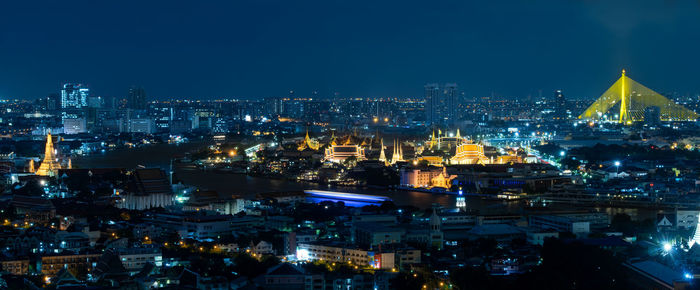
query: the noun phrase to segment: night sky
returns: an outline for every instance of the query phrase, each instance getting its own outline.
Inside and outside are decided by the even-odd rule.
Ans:
[[[536,96],[541,89],[546,96],[559,87],[569,96],[596,97],[615,81],[624,67],[630,77],[660,92],[700,93],[700,4],[698,0],[657,1],[568,1],[564,0],[544,1],[378,1],[289,0],[279,1],[105,1],[19,1],[0,2],[0,98],[38,98],[57,91],[62,82],[82,82],[88,84],[96,96],[123,96],[131,85],[140,85],[154,98],[197,98],[286,96],[291,89],[299,96],[307,96],[316,89],[321,96],[330,96],[337,92],[339,96],[422,96],[424,84],[430,82],[457,82],[468,96],[497,95],[517,97]]]

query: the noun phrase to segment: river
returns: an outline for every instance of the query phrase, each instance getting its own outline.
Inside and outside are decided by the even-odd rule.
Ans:
[[[454,208],[456,204],[456,196],[452,195],[421,192],[415,191],[391,190],[368,188],[333,188],[311,183],[304,183],[279,179],[247,176],[243,174],[207,172],[191,169],[176,169],[175,174],[176,178],[186,184],[195,186],[199,188],[213,190],[223,195],[236,195],[245,198],[254,198],[256,193],[290,191],[295,191],[307,189],[317,189],[332,190],[385,196],[390,198],[399,206],[414,206],[420,208],[430,208],[434,203],[450,208]],[[106,168],[115,167],[131,169],[138,166],[157,167],[169,172],[171,159],[184,153],[206,145],[205,143],[186,143],[177,145],[171,144],[157,144],[131,149],[118,149],[99,154],[79,157],[73,160],[73,165],[77,168]],[[474,197],[467,197],[467,208],[477,210],[482,213],[503,213],[508,212],[515,213],[520,212],[524,205],[520,202],[511,202],[495,200],[487,200]],[[623,212],[628,214],[637,219],[641,219],[655,217],[656,211],[639,209],[615,208],[600,208],[599,210],[613,214]]]

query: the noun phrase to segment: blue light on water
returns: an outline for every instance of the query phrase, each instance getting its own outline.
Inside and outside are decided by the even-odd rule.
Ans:
[[[386,197],[370,195],[350,193],[337,192],[317,190],[305,190],[305,194],[306,193],[311,196],[322,197],[333,199],[350,200],[368,201],[377,202],[382,202],[386,200],[391,200]]]
[[[304,190],[309,196],[306,198],[311,202],[317,203],[325,201],[337,202],[341,201],[344,202],[345,206],[352,207],[360,207],[370,205],[379,205],[385,201],[391,201],[391,199],[386,197],[380,196],[369,195],[349,193],[327,191],[317,190]]]

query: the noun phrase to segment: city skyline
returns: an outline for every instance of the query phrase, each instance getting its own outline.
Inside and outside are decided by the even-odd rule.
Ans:
[[[73,1],[3,2],[0,27],[0,289],[373,289],[377,290],[550,289],[700,289],[700,87],[695,78],[700,59],[693,57],[700,42],[700,1],[596,1],[586,0],[432,1],[264,0],[212,1]]]
[[[61,83],[86,83],[94,94],[102,96],[124,96],[131,85],[143,86],[154,99],[187,97],[196,98],[285,96],[290,89],[302,94],[318,91],[320,96],[375,97],[421,96],[426,83],[457,83],[467,96],[497,96],[520,97],[546,95],[561,88],[572,98],[599,96],[624,67],[633,76],[661,93],[676,92],[682,95],[693,95],[700,91],[693,81],[693,70],[699,60],[685,58],[698,43],[699,25],[695,20],[700,8],[698,3],[611,3],[578,1],[533,3],[521,1],[510,2],[505,8],[496,3],[436,3],[428,6],[417,2],[385,3],[312,2],[298,5],[272,1],[263,3],[246,2],[210,4],[190,4],[185,10],[183,2],[171,2],[166,6],[150,3],[50,3],[46,5],[6,4],[6,10],[15,12],[0,21],[0,98],[41,98],[56,92]]]

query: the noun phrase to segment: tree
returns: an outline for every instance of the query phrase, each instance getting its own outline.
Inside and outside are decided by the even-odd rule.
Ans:
[[[20,195],[38,196],[42,196],[45,193],[43,188],[39,183],[39,181],[35,179],[32,179],[28,181],[27,182],[24,186],[14,190],[13,194]]]
[[[253,278],[258,276],[266,272],[269,267],[276,265],[274,260],[267,260],[264,263],[256,259],[245,253],[241,253],[234,258],[235,265],[233,268],[234,271],[241,275],[246,277]],[[279,263],[279,260],[276,262]]]
[[[456,289],[499,289],[503,287],[498,287],[498,281],[490,276],[484,267],[461,267],[450,272],[450,280]]]
[[[529,273],[524,274],[517,282],[518,288],[563,289],[629,289],[628,280],[621,261],[607,251],[593,246],[589,246],[578,243],[566,243],[559,239],[547,239],[542,250],[542,264]]]
[[[348,167],[352,167],[356,165],[357,161],[357,160],[356,156],[351,156],[347,158],[343,161],[343,164]]]

